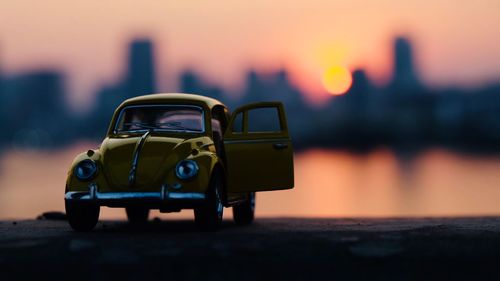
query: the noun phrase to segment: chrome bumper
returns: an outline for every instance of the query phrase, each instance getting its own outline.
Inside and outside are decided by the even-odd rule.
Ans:
[[[161,191],[159,192],[99,192],[96,184],[89,184],[89,191],[77,191],[79,192],[70,191],[65,193],[65,201],[94,202],[104,206],[108,205],[113,206],[129,205],[131,203],[155,203],[162,205],[173,203],[192,203],[203,202],[207,196],[203,193],[185,192],[173,192],[168,190],[167,186],[162,186]]]

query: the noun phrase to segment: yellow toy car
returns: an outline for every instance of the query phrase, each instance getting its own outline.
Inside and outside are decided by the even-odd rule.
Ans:
[[[97,223],[101,206],[114,207],[124,207],[130,223],[143,223],[147,221],[150,209],[158,209],[162,212],[175,212],[184,209],[194,209],[195,223],[202,230],[212,231],[217,229],[222,220],[224,207],[232,207],[235,222],[239,224],[249,224],[254,220],[255,192],[294,188],[293,153],[283,105],[278,102],[265,102],[246,105],[229,114],[226,106],[215,99],[191,94],[153,94],[125,100],[116,110],[112,118],[106,137],[99,148],[82,153],[75,158],[68,173],[65,191],[65,204],[68,221],[72,228],[78,231],[92,230]]]

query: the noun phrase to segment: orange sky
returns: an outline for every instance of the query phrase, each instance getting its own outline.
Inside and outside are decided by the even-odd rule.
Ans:
[[[412,37],[418,58],[418,66],[426,83],[435,86],[454,84],[473,86],[489,81],[498,81],[500,77],[500,49],[497,44],[500,37],[500,0],[467,1],[447,0],[422,1],[418,0],[383,0],[379,1],[341,0],[274,1],[258,0],[242,2],[229,0],[196,1],[170,0],[117,1],[105,0],[70,1],[64,0],[17,0],[0,2],[0,65],[4,72],[13,73],[39,67],[56,67],[68,72],[68,87],[72,90],[71,103],[86,106],[93,100],[92,94],[100,85],[115,81],[123,70],[126,43],[135,36],[146,35],[155,40],[161,90],[175,90],[175,74],[186,66],[198,69],[208,80],[233,88],[239,87],[245,69],[252,67],[267,70],[282,66],[289,68],[296,83],[317,97],[321,95],[321,72],[335,64],[342,64],[351,69],[358,67],[366,68],[373,79],[383,84],[390,70],[390,42],[397,33]]]

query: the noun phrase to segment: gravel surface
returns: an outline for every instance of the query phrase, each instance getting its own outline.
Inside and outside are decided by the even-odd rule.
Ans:
[[[94,231],[86,233],[73,232],[64,220],[48,220],[0,221],[0,266],[8,278],[37,278],[50,276],[78,280],[106,280],[112,279],[133,280],[157,279],[194,280],[260,280],[265,277],[280,280],[326,279],[371,280],[457,280],[500,279],[500,218],[494,217],[468,218],[330,219],[275,218],[269,219],[259,219],[251,226],[239,227],[230,221],[225,221],[222,229],[215,233],[203,233],[197,231],[192,221],[163,221],[156,219],[141,227],[130,226],[124,221],[101,221]]]

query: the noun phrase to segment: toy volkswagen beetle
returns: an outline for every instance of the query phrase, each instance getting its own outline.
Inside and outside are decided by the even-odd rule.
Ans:
[[[90,231],[97,223],[101,206],[125,208],[128,219],[131,223],[139,223],[147,221],[150,209],[158,209],[162,212],[175,212],[184,209],[194,209],[195,223],[201,230],[215,231],[222,221],[223,207],[233,207],[234,221],[239,224],[249,224],[254,220],[255,192],[293,188],[293,153],[283,106],[280,102],[265,102],[246,105],[229,114],[226,106],[215,99],[191,94],[153,94],[125,100],[116,110],[112,118],[106,137],[99,148],[82,153],[75,158],[68,173],[65,192],[65,206],[69,223],[73,229],[80,231]]]

